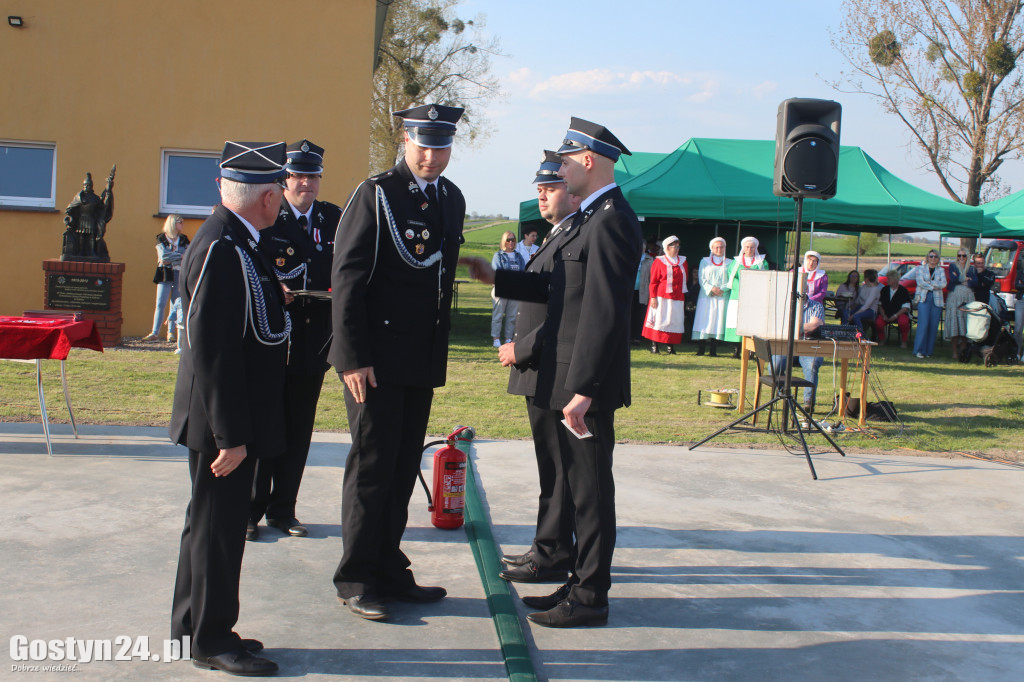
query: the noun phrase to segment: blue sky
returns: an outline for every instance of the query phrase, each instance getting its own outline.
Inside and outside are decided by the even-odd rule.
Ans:
[[[838,29],[842,16],[839,0],[772,2],[745,0],[707,1],[657,0],[561,2],[462,0],[455,11],[463,19],[485,15],[485,32],[499,37],[505,57],[492,59],[492,73],[499,78],[505,97],[489,104],[485,111],[495,132],[476,150],[457,145],[446,175],[463,189],[470,211],[517,216],[519,202],[536,196],[531,181],[544,148],[555,149],[573,115],[608,126],[631,151],[670,152],[692,137],[774,139],[778,103],[790,97],[834,98],[843,105],[841,144],[858,146],[894,173],[928,191],[946,196],[918,153],[909,147],[909,132],[898,118],[885,113],[868,95],[839,92],[828,84],[850,67],[832,46],[829,31]],[[1001,171],[1004,183],[1014,189],[1024,188],[1024,162],[1008,161]]]

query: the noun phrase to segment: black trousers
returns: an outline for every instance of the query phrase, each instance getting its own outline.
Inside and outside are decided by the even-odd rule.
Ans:
[[[189,467],[192,484],[192,496],[187,509],[180,547],[172,610],[171,637],[180,641],[183,636],[191,636],[193,656],[212,656],[242,648],[240,637],[233,630],[239,614],[239,581],[245,542],[244,537],[256,460],[248,457],[226,477],[215,477],[209,467],[219,454],[189,450]]]
[[[536,564],[543,569],[559,569],[570,570],[574,567],[576,558],[573,531],[575,512],[562,463],[561,448],[558,437],[558,429],[565,430],[561,423],[562,412],[536,407],[532,397],[526,396],[526,402],[528,415],[533,436],[540,486],[536,532],[531,548]]]
[[[408,519],[408,507],[420,466],[433,392],[431,388],[396,386],[378,380],[378,388],[368,388],[366,402],[357,404],[346,387],[345,398],[352,442],[344,470],[342,508],[342,531],[344,552],[333,579],[338,595],[343,598],[366,594],[384,595],[411,587],[414,583],[409,560],[399,547]]]
[[[283,456],[259,461],[253,488],[250,521],[256,525],[265,515],[268,520],[286,521],[296,517],[295,509],[299,490],[310,446],[318,401],[321,391],[325,372],[313,374],[290,374],[286,376],[285,391],[285,410],[287,449]]]
[[[614,443],[614,411],[600,411],[588,413],[583,420],[594,437],[578,440],[561,422],[563,415],[560,410],[547,410],[550,414],[542,419],[543,433],[540,437],[549,443],[557,443],[562,467],[572,504],[575,508],[574,523],[576,538],[576,560],[569,582],[573,585],[569,597],[577,602],[590,606],[607,606],[607,597],[611,584],[611,566],[616,537],[615,496],[612,462]]]
[[[642,341],[642,333],[648,306],[640,301],[640,292],[635,290],[632,297],[630,326],[631,334],[631,340],[638,340]]]

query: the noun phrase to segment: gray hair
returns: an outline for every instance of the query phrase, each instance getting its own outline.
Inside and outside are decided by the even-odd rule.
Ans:
[[[274,183],[256,184],[238,182],[222,177],[220,184],[222,203],[227,207],[237,211],[245,211],[255,206],[265,191],[273,188]]]

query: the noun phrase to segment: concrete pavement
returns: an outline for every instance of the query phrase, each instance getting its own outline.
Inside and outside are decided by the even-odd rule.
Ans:
[[[608,627],[564,631],[535,627],[518,612],[540,680],[1003,680],[1024,678],[1024,468],[969,460],[825,453],[814,457],[820,481],[812,481],[802,457],[772,451],[621,445],[615,450],[619,529]],[[223,673],[199,671],[186,662],[18,660],[23,640],[111,640],[113,653],[148,636],[150,652],[163,656],[179,537],[189,490],[185,449],[169,444],[163,429],[83,426],[76,441],[69,426],[53,425],[55,456],[47,458],[40,424],[0,424],[0,641],[0,677],[91,680],[227,680]],[[421,584],[444,584],[451,596],[438,605],[394,605],[391,623],[375,623],[355,618],[336,602],[330,578],[340,554],[340,486],[348,436],[316,433],[299,501],[298,517],[310,528],[310,538],[292,538],[261,526],[261,541],[246,545],[238,632],[264,641],[285,678],[362,680],[503,679],[506,673],[480,579],[464,532],[433,529],[421,489],[414,494],[404,547]],[[538,483],[530,441],[476,442],[473,462],[496,540],[505,551],[523,550],[532,537]],[[19,666],[77,665],[75,672],[21,672]],[[520,594],[545,594],[556,586],[515,586]]]

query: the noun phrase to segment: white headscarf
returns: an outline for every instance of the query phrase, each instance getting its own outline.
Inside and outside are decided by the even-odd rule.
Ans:
[[[759,245],[759,241],[753,236],[746,236],[741,241],[741,249],[736,259],[740,259],[741,264],[745,265],[742,260],[743,256],[743,247],[749,242],[753,243],[755,252],[753,265],[756,265],[764,260],[765,255],[757,253],[757,249]]]
[[[811,275],[808,280],[813,281],[826,272],[820,267],[821,261],[821,257],[819,252],[812,250],[805,251],[803,262],[800,268],[800,272],[806,272],[806,259],[810,256],[816,258],[819,266],[811,273],[807,273]]]
[[[721,237],[714,237],[709,243],[709,251],[713,249],[714,244],[717,242],[721,242],[725,246],[727,241]]]
[[[666,275],[666,293],[672,293],[674,287],[673,266],[677,266],[682,267],[683,262],[685,262],[685,257],[678,255],[674,263],[670,260],[667,254],[667,247],[674,243],[679,243],[679,238],[673,235],[666,238],[662,243],[662,248],[665,253],[660,257],[666,265],[667,274]],[[683,291],[685,292],[686,284],[684,280],[683,285]]]

